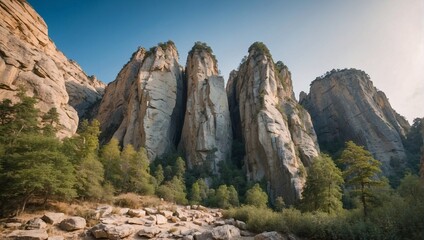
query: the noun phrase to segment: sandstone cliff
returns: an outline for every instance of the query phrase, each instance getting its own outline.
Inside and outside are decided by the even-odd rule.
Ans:
[[[196,43],[189,53],[187,60],[186,72],[187,80],[187,101],[185,117],[180,146],[185,154],[186,160],[190,169],[196,166],[205,166],[213,172],[217,173],[217,163],[222,160],[229,160],[230,156],[232,141],[231,121],[228,106],[227,97],[224,85],[224,79],[218,75],[218,71],[217,62],[212,54],[212,50],[205,43]]]
[[[154,160],[157,156],[161,156],[174,150],[180,138],[185,106],[182,70],[178,62],[178,54],[173,42],[167,42],[147,51],[141,47],[132,56],[130,60],[119,73],[116,79],[107,86],[99,110],[97,117],[101,124],[102,135],[101,139],[103,143],[107,142],[113,137],[119,140],[122,145],[131,144],[137,148],[142,147],[146,148],[150,160]]]
[[[351,140],[358,144],[363,146],[372,153],[375,158],[383,163],[382,167],[383,171],[386,175],[390,175],[404,164],[406,157],[404,148],[402,144],[402,139],[410,126],[407,121],[392,109],[384,93],[376,89],[366,73],[362,71],[353,69],[346,70],[328,72],[326,76],[321,77],[312,82],[309,95],[303,94],[302,99],[300,101],[305,108],[310,112],[318,138],[320,145],[322,149],[334,153],[341,149],[346,141]]]
[[[245,165],[249,179],[254,180],[266,179],[271,199],[275,198],[282,195],[286,203],[292,204],[299,199],[305,182],[306,173],[305,169],[319,153],[316,137],[308,112],[301,107],[294,98],[290,73],[285,65],[280,62],[275,65],[266,46],[261,43],[254,43],[249,49],[249,56],[241,65],[238,72],[232,72],[227,85],[227,90],[235,139],[240,135],[245,146]]]
[[[69,60],[60,52],[49,38],[46,23],[25,0],[0,1],[0,99],[8,98],[15,99],[16,90],[20,84],[25,86],[29,95],[35,95],[39,101],[38,106],[42,112],[46,112],[53,107],[57,108],[59,115],[61,128],[59,132],[59,137],[69,136],[75,133],[78,126],[79,117],[84,116],[90,107],[101,98],[104,84],[93,77],[88,77],[76,62]]]

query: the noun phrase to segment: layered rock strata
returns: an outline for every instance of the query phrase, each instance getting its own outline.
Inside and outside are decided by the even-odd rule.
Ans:
[[[286,203],[292,204],[299,199],[305,182],[306,172],[305,167],[308,167],[319,152],[316,136],[308,112],[300,106],[294,98],[290,73],[285,65],[281,63],[275,64],[266,46],[261,43],[255,43],[249,49],[249,54],[246,60],[240,66],[239,71],[230,73],[230,78],[227,84],[227,91],[235,139],[240,135],[244,144],[246,153],[244,160],[246,170],[249,179],[259,181],[265,179],[272,200],[281,195]]]
[[[390,175],[402,167],[406,160],[406,156],[402,141],[409,127],[408,122],[391,108],[389,101],[383,92],[376,89],[369,77],[365,72],[353,69],[344,69],[346,70],[333,71],[322,77],[318,78],[311,83],[310,92],[307,96],[304,92],[300,101],[303,106],[310,112],[321,148],[324,150],[334,153],[344,147],[345,142],[351,140],[358,144],[363,146],[372,153],[375,158],[383,163],[382,169],[385,174]]]
[[[119,73],[116,79],[108,85],[101,103],[97,117],[101,124],[102,135],[101,139],[103,143],[107,142],[113,137],[119,140],[122,145],[132,144],[136,148],[145,147],[151,161],[160,156],[175,150],[180,138],[185,106],[183,73],[178,61],[178,53],[173,42],[167,42],[147,51],[141,47],[132,56],[130,60]]]
[[[29,95],[34,96],[38,99],[37,107],[44,113],[53,107],[57,108],[61,127],[58,134],[59,137],[70,136],[75,133],[78,126],[79,117],[84,117],[93,104],[101,98],[105,85],[93,77],[88,77],[76,62],[68,59],[58,50],[53,42],[49,39],[47,27],[44,21],[25,0],[9,0],[0,2],[0,99],[8,98],[16,101],[16,91],[20,85],[25,87]]]
[[[188,55],[186,71],[187,83],[187,101],[185,117],[180,146],[185,154],[186,159],[189,168],[200,166],[205,166],[212,172],[217,173],[218,169],[218,162],[224,160],[229,160],[231,151],[232,140],[231,121],[228,106],[227,97],[224,84],[224,80],[218,73],[217,62],[209,47],[197,42]]]

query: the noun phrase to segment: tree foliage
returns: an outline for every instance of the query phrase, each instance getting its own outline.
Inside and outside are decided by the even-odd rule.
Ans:
[[[245,200],[246,204],[255,206],[259,208],[266,208],[267,206],[268,201],[268,197],[267,195],[262,189],[258,183],[257,183],[251,187],[246,193],[246,195]]]
[[[342,197],[341,185],[344,183],[341,171],[336,166],[331,158],[327,154],[322,154],[316,158],[309,170],[304,190],[302,194],[303,197],[302,202],[302,208],[306,211],[321,211],[329,213],[338,212],[342,207],[341,199]]]
[[[350,141],[346,143],[346,147],[343,151],[341,155],[340,161],[345,167],[343,174],[345,180],[346,186],[352,188],[353,192],[358,194],[363,208],[364,217],[367,217],[369,204],[375,196],[373,190],[375,187],[385,185],[386,182],[378,175],[382,172],[380,168],[381,164],[378,160],[374,159],[370,152]]]

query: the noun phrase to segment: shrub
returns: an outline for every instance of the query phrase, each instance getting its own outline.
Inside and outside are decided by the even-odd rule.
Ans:
[[[122,207],[126,207],[136,209],[140,207],[141,205],[140,201],[139,196],[133,193],[125,193],[127,194],[123,194],[116,197],[114,204],[117,206]]]
[[[258,183],[255,184],[255,185],[246,192],[246,202],[248,205],[252,205],[257,207],[260,208],[266,208],[267,206],[268,201],[268,197],[267,195],[262,189]]]

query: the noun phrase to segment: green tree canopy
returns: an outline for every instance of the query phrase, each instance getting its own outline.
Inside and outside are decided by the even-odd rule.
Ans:
[[[329,213],[333,213],[339,211],[342,207],[341,199],[342,195],[341,186],[343,182],[342,172],[336,166],[330,156],[322,154],[315,159],[309,170],[304,190],[302,194],[303,197],[301,205],[303,210],[308,211],[321,211]]]
[[[261,208],[265,208],[267,207],[268,199],[266,192],[265,193],[257,182],[255,185],[246,192],[246,199],[245,197],[246,204],[255,206]]]
[[[370,152],[364,149],[364,147],[357,145],[351,141],[346,143],[346,148],[342,152],[340,161],[345,167],[343,174],[345,181],[347,187],[351,188],[353,193],[359,194],[360,200],[363,207],[363,211],[365,218],[368,214],[368,210],[369,204],[374,197],[373,191],[373,187],[385,185],[387,183],[378,175],[382,172],[380,168],[381,164],[378,160],[374,159]]]

